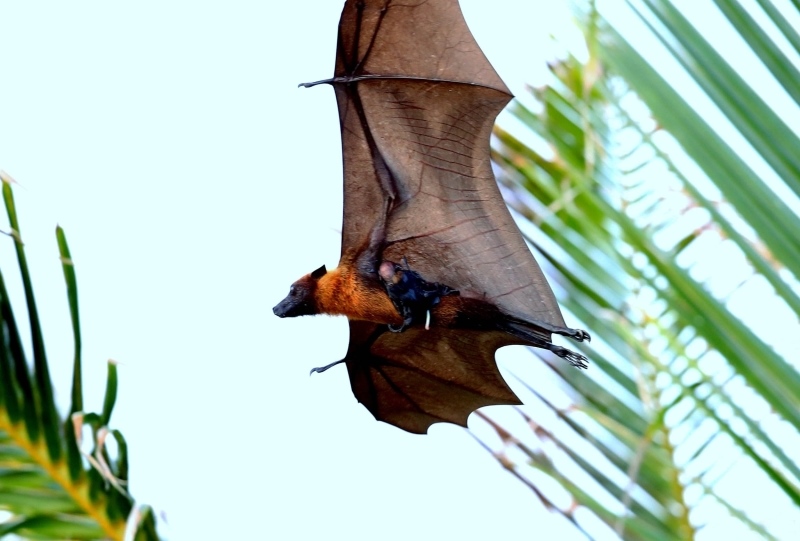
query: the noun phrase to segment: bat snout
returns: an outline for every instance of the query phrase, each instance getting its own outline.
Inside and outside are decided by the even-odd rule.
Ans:
[[[287,315],[288,310],[286,304],[285,300],[273,307],[273,313],[277,316],[284,319]]]
[[[317,313],[314,307],[315,305],[306,298],[301,296],[291,294],[273,308],[273,313],[280,318],[291,318],[306,315],[313,315]]]
[[[294,304],[287,299],[283,299],[282,301],[275,305],[276,306],[272,309],[272,313],[279,317],[292,317],[292,309],[294,308]]]

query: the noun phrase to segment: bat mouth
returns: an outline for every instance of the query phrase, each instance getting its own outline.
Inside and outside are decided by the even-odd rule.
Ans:
[[[314,315],[316,312],[313,305],[306,302],[297,302],[290,299],[286,299],[273,308],[273,313],[280,318],[292,318],[307,315]]]

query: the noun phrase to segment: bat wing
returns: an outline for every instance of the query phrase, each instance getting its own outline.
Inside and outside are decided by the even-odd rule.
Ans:
[[[491,169],[489,141],[494,120],[512,96],[481,51],[463,19],[457,0],[349,0],[345,5],[340,24],[334,84],[340,114],[344,162],[344,191],[343,251],[362,245],[377,221],[388,197],[394,200],[388,219],[384,257],[398,262],[405,256],[412,268],[428,280],[443,283],[496,304],[507,313],[561,327],[565,325],[553,293],[527,247],[502,198]]]
[[[357,399],[379,420],[392,424],[412,433],[426,433],[432,423],[448,422],[467,427],[467,419],[471,412],[483,406],[501,404],[521,404],[519,400],[500,375],[494,359],[495,349],[511,343],[508,334],[497,332],[482,332],[470,330],[433,328],[427,331],[416,326],[401,333],[388,332],[386,327],[365,322],[350,321],[351,338],[349,349],[345,359],[353,391]]]
[[[525,243],[502,198],[491,168],[489,142],[494,120],[512,96],[481,51],[465,23],[457,0],[347,0],[341,17],[334,78],[329,81],[335,89],[341,124],[344,170],[343,256],[362,247],[385,217],[384,258],[397,262],[403,259],[427,281],[441,283],[488,302],[520,320],[544,322],[554,327],[566,326],[552,292]],[[400,333],[388,332],[385,326],[350,320],[351,337],[346,362],[354,394],[377,418],[411,432],[424,433],[435,421],[465,425],[470,412],[485,405],[521,403],[499,375],[494,356],[499,347],[519,342],[505,332],[480,330],[411,327]]]

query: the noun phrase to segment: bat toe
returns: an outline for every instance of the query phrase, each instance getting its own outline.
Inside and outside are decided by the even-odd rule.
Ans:
[[[583,355],[562,347],[550,344],[549,349],[555,354],[568,362],[573,366],[577,368],[584,369],[588,368],[588,359]]]

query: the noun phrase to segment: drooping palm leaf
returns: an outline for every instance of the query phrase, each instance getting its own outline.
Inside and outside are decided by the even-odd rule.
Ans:
[[[553,65],[553,83],[533,92],[539,111],[518,105],[514,114],[531,132],[496,130],[496,161],[501,165],[508,203],[536,226],[526,231],[563,295],[560,302],[596,339],[580,349],[594,362],[585,374],[544,358],[553,371],[547,380],[525,380],[530,408],[521,412],[532,431],[511,431],[489,419],[503,442],[495,451],[503,466],[527,481],[547,507],[555,507],[590,537],[607,535],[609,529],[624,539],[692,539],[703,526],[710,537],[729,528],[767,539],[781,538],[800,517],[800,375],[781,347],[761,337],[752,327],[759,315],[733,310],[737,296],[755,303],[750,311],[783,310],[792,317],[785,331],[797,335],[800,306],[796,277],[800,276],[800,218],[734,149],[725,130],[710,124],[642,54],[643,47],[626,40],[589,5],[581,14],[590,58],[583,63],[573,56]],[[748,141],[779,174],[790,191],[800,186],[798,159],[800,139],[669,1],[647,0],[633,8]],[[737,4],[719,0],[721,9],[792,97],[792,69],[771,39]],[[800,42],[767,0],[760,2],[790,43]],[[553,505],[552,481],[571,492],[573,505]],[[550,144],[551,156],[524,144],[533,134]],[[758,501],[741,497],[731,485],[757,487]],[[759,503],[767,498],[783,521],[767,519]],[[757,297],[747,291],[766,282],[773,292]]]

